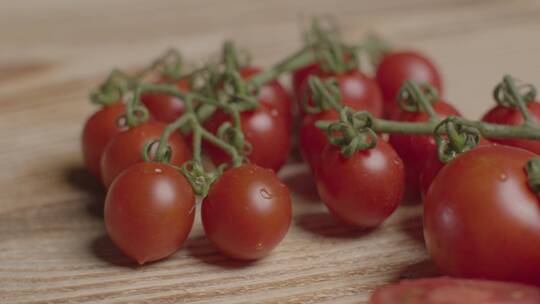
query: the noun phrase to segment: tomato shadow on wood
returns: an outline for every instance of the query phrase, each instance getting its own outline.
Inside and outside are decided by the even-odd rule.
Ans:
[[[247,261],[232,259],[224,255],[203,235],[194,238],[190,238],[185,245],[182,250],[187,250],[188,255],[206,264],[219,267],[223,269],[235,269],[248,267],[257,262],[255,261]]]
[[[82,166],[73,165],[65,168],[64,171],[64,179],[66,183],[76,190],[85,194],[87,199],[83,201],[86,203],[86,209],[90,215],[100,218],[103,218],[105,194],[106,195],[105,190],[99,181],[95,178]]]
[[[425,259],[425,260],[404,266],[398,273],[396,277],[391,281],[396,282],[403,280],[425,278],[429,278],[433,277],[440,276],[440,274],[435,265],[429,259]]]
[[[134,269],[141,267],[135,261],[123,254],[120,250],[112,241],[108,236],[109,235],[104,234],[96,238],[91,242],[89,246],[91,251],[93,255],[99,259],[108,263],[115,266],[124,267]]]
[[[294,203],[299,202],[312,204],[316,204],[321,202],[317,191],[316,184],[314,177],[312,173],[307,166],[301,165],[301,168],[294,168],[294,172],[288,172],[288,174],[283,174],[280,178],[288,187],[291,192],[294,196],[298,197],[300,199],[294,200]]]
[[[320,236],[331,238],[348,239],[355,239],[366,236],[373,232],[376,229],[366,228],[360,228],[347,225],[337,220],[328,212],[320,211],[322,212],[308,213],[296,216],[294,220],[295,224],[304,231]]]
[[[422,244],[426,243],[425,242],[423,232],[423,219],[422,214],[415,214],[404,218],[399,222],[399,226],[402,231],[408,236],[412,239]]]

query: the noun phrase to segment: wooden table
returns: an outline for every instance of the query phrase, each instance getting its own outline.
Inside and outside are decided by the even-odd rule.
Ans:
[[[436,274],[422,244],[421,207],[406,204],[380,228],[369,233],[343,227],[329,216],[314,194],[313,182],[305,166],[299,163],[291,163],[280,174],[294,193],[294,220],[288,236],[271,256],[252,264],[231,261],[218,253],[204,237],[199,221],[183,249],[164,261],[140,267],[135,266],[114,247],[105,234],[102,218],[103,192],[82,166],[79,139],[84,119],[95,109],[88,101],[87,94],[113,67],[129,68],[140,66],[170,46],[180,47],[191,61],[197,62],[216,55],[223,39],[232,38],[253,53],[256,63],[267,66],[300,47],[299,27],[306,24],[308,15],[333,14],[342,26],[346,38],[352,41],[373,29],[399,46],[417,48],[431,55],[444,72],[447,97],[471,117],[477,117],[492,105],[491,90],[506,71],[540,85],[540,3],[536,1],[432,1],[426,0],[404,1],[248,1],[107,1],[29,0],[0,2],[0,303],[118,302],[217,303],[363,303],[376,286],[403,278]]]

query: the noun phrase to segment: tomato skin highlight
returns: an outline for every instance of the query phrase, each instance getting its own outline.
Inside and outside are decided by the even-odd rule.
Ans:
[[[114,136],[105,147],[101,161],[101,170],[104,185],[108,188],[115,178],[124,170],[136,163],[143,162],[142,151],[145,145],[150,142],[159,140],[167,125],[156,121],[144,123],[120,133]],[[182,136],[179,132],[175,132],[169,138],[168,143],[172,150],[172,155],[170,163],[176,166],[181,166],[183,163],[191,158],[191,153]]]
[[[540,199],[529,189],[525,168],[526,162],[537,155],[529,151],[503,145],[493,145],[475,148],[457,157],[440,171],[428,191],[424,206],[424,232],[427,248],[433,260],[442,272],[451,276],[513,281],[540,285],[540,247],[534,244],[540,244]]]
[[[540,289],[531,286],[513,283],[497,282],[493,281],[457,279],[442,277],[426,279],[405,280],[398,283],[390,284],[377,289],[372,295],[369,304],[476,304],[533,304],[540,303]]]
[[[270,168],[277,172],[286,162],[288,158],[291,146],[290,134],[285,118],[279,115],[276,110],[267,108],[263,105],[253,111],[245,111],[240,113],[241,127],[246,141],[252,145],[252,150],[247,156],[250,162],[265,168]],[[229,155],[220,148],[204,140],[204,148],[215,165],[219,165],[230,161]],[[232,123],[231,116],[222,111],[217,111],[208,122],[205,123],[205,128],[214,134],[225,121]]]
[[[109,235],[115,244],[127,255],[141,264],[162,259],[176,252],[186,240],[193,225],[195,212],[195,196],[189,183],[184,176],[168,165],[159,163],[138,163],[123,171],[112,184],[107,194],[105,202],[105,224]]]
[[[235,259],[248,260],[259,259],[267,255],[279,244],[286,234],[291,223],[292,211],[290,194],[288,189],[277,177],[273,171],[251,164],[247,164],[227,170],[211,187],[207,197],[203,201],[201,211],[203,226],[207,236],[223,254]]]
[[[349,158],[342,156],[339,147],[329,144],[324,149],[316,176],[317,186],[320,197],[332,214],[346,224],[359,227],[374,227],[379,225],[394,212],[403,197],[405,176],[403,162],[390,145],[380,138],[375,147],[365,151],[357,151]]]
[[[166,123],[171,123],[173,122],[185,113],[185,106],[184,101],[176,97],[168,95],[160,94],[155,94],[149,93],[141,95],[141,101],[149,111],[153,118],[159,121]],[[176,82],[176,85],[180,91],[187,92],[189,89],[189,83],[185,78]],[[160,83],[164,83],[163,79]]]
[[[111,138],[126,129],[118,127],[118,120],[125,112],[125,106],[122,102],[114,105],[104,107],[89,117],[84,126],[82,134],[82,150],[85,164],[90,173],[96,178],[101,180],[100,160],[105,147]]]
[[[396,97],[401,87],[406,80],[411,80],[420,83],[428,83],[435,87],[439,93],[439,96],[442,96],[443,90],[441,77],[437,69],[430,59],[419,53],[414,51],[401,51],[386,53],[378,65],[376,72],[376,80],[381,89],[384,102],[384,117],[389,118],[395,117],[395,112],[399,109],[396,105]]]
[[[423,135],[425,136],[412,135],[390,134],[389,141],[405,164],[406,180],[407,190],[415,195],[419,194],[420,189],[419,180],[421,171],[427,158],[431,155],[437,153],[436,143],[433,136]],[[456,116],[461,116],[459,112],[450,104],[442,101],[433,104],[434,109],[441,119],[451,115]],[[410,122],[424,122],[429,121],[429,115],[425,112],[403,112],[398,120]]]
[[[520,125],[524,123],[524,119],[518,108],[508,108],[503,106],[497,105],[489,111],[482,117],[482,121],[490,123],[506,125]],[[490,139],[493,141],[502,144],[516,147],[528,150],[540,155],[540,142],[535,140],[511,139]],[[532,102],[526,105],[531,116],[536,123],[540,122],[540,102]]]

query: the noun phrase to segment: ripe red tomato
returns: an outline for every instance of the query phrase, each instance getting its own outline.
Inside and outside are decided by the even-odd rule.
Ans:
[[[289,126],[292,122],[292,102],[289,95],[282,85],[277,81],[277,80],[273,80],[259,88],[258,101],[262,104],[267,106],[268,108],[277,110],[278,114],[284,117]],[[255,75],[260,73],[262,69],[255,67],[245,67],[240,70],[241,75],[244,79],[248,79]]]
[[[184,101],[178,98],[172,96],[160,94],[142,94],[141,99],[142,103],[146,106],[150,113],[156,120],[167,123],[171,123],[181,116],[185,113],[185,106]],[[176,82],[178,89],[185,92],[189,90],[189,84],[186,79],[182,79]]]
[[[361,227],[374,227],[379,225],[394,212],[401,200],[404,192],[404,180],[405,176],[403,162],[389,144],[379,138],[375,147],[371,149],[354,153],[350,158],[342,157],[339,147],[329,144],[324,149],[316,175],[317,187],[320,197],[332,214],[345,223],[351,225]]]
[[[443,273],[453,276],[513,281],[527,283],[540,284],[540,221],[540,201],[538,195],[529,189],[525,168],[526,162],[537,155],[529,151],[503,145],[491,145],[476,148],[464,153],[445,166],[436,177],[427,194],[424,206],[424,232],[427,248],[433,260]]]
[[[291,142],[289,130],[285,118],[277,114],[276,110],[269,109],[263,105],[252,111],[245,111],[240,113],[241,127],[246,141],[252,145],[251,153],[248,156],[249,161],[264,168],[271,168],[277,172],[285,163],[289,155]],[[206,151],[210,156],[214,164],[219,165],[230,161],[229,155],[218,147],[205,141],[204,146]],[[211,132],[215,133],[224,122],[229,121],[232,125],[232,120],[230,115],[218,110],[205,125],[206,129]]]
[[[292,77],[292,84],[293,90],[296,100],[301,100],[303,94],[302,89],[303,85],[311,75],[315,75],[320,69],[319,63],[313,63],[300,68],[293,72]]]
[[[497,105],[484,115],[482,119],[483,121],[496,124],[511,125],[520,125],[524,123],[523,117],[518,109],[508,108],[503,106]],[[540,155],[540,142],[535,140],[505,139],[492,139],[492,141],[507,145],[513,146],[525,149]],[[527,105],[532,118],[538,123],[540,121],[540,103],[536,102],[532,102]]]
[[[105,224],[109,235],[115,244],[128,256],[134,259],[140,264],[165,258],[179,249],[188,236],[193,224],[195,211],[195,196],[191,186],[184,176],[168,165],[160,163],[143,163],[135,164],[120,174],[109,189],[105,202]]]
[[[440,74],[433,63],[427,58],[418,52],[412,51],[401,51],[399,52],[391,52],[385,55],[377,66],[376,75],[376,79],[381,89],[384,100],[384,117],[389,118],[393,116],[395,111],[399,110],[396,101],[397,94],[401,87],[404,81],[409,80],[415,81],[419,83],[428,83],[434,86],[442,97],[442,82]]]
[[[340,90],[341,103],[354,109],[367,111],[376,117],[380,117],[382,114],[382,110],[383,104],[381,92],[377,84],[374,80],[357,70],[347,72],[338,74],[327,73],[320,70],[317,74],[323,80],[334,76],[337,80]],[[309,88],[306,80],[303,85],[302,92],[308,92]],[[311,94],[308,93],[308,104],[314,104],[310,97]],[[304,113],[305,111],[301,109],[300,113]]]
[[[428,155],[426,160],[420,173],[419,182],[421,193],[422,200],[426,195],[428,190],[436,176],[439,172],[445,165],[445,163],[441,162],[439,158],[437,150],[432,151],[434,152]],[[479,146],[489,145],[493,143],[483,138],[481,138]]]
[[[303,157],[309,165],[313,173],[315,173],[317,167],[320,162],[322,153],[325,147],[329,142],[325,133],[316,127],[316,122],[326,120],[337,120],[339,116],[335,109],[314,114],[308,114],[303,117],[301,128],[300,126],[299,143],[300,149]]]
[[[436,144],[433,136],[402,135],[396,134],[390,134],[389,141],[403,161],[405,165],[406,180],[407,190],[414,194],[418,194],[419,190],[419,177],[425,161],[429,155],[436,153]],[[442,101],[433,104],[434,109],[441,119],[451,115],[460,117],[460,113],[451,105]],[[425,112],[403,112],[399,120],[411,122],[424,122],[429,120],[429,115]]]
[[[142,151],[146,144],[150,142],[159,140],[166,127],[165,123],[157,122],[147,122],[118,134],[111,139],[105,148],[103,154],[101,161],[101,169],[104,186],[108,187],[121,172],[136,163],[143,162]],[[168,143],[172,150],[171,164],[179,166],[191,158],[191,153],[183,138],[178,131],[169,137]]]
[[[204,229],[207,236],[221,252],[230,257],[237,259],[250,260],[262,258],[267,255],[281,242],[289,228],[292,214],[291,199],[288,188],[280,181],[272,170],[262,168],[251,163],[225,171],[211,187],[207,197],[203,200],[201,212]]]
[[[125,106],[122,102],[114,105],[104,107],[100,110],[94,113],[85,123],[82,135],[82,147],[83,155],[86,167],[94,177],[101,179],[100,160],[104,149],[109,140],[116,134],[125,130],[125,127],[119,126],[119,119],[125,114]]]
[[[442,277],[427,279],[407,280],[381,287],[374,292],[369,303],[374,304],[461,304],[469,303],[473,304],[531,304],[540,303],[540,289],[530,286],[513,283],[509,283],[480,280],[473,280],[455,279]]]

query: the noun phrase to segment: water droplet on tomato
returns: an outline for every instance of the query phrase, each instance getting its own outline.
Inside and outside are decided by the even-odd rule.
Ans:
[[[260,190],[260,193],[263,198],[268,199],[272,199],[273,197],[273,195],[265,188],[264,188]]]
[[[162,173],[163,172],[161,168],[155,168],[154,171],[156,173]]]
[[[503,173],[501,173],[499,177],[500,181],[506,181],[508,177],[507,174]]]

